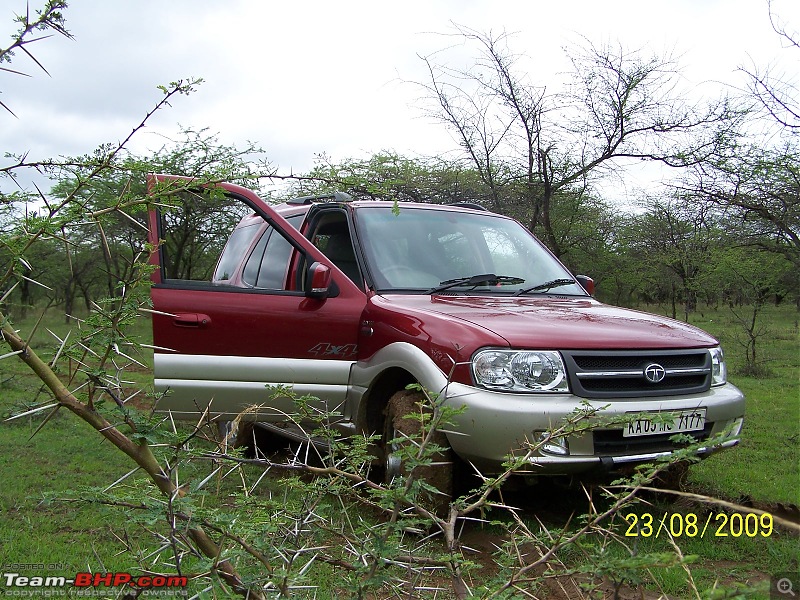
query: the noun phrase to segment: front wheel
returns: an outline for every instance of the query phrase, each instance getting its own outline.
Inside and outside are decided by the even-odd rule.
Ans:
[[[453,493],[453,473],[454,457],[445,435],[440,431],[434,431],[429,443],[434,444],[441,449],[429,457],[432,464],[418,465],[409,473],[406,467],[407,453],[402,451],[413,442],[419,444],[429,431],[429,420],[411,416],[430,412],[425,395],[419,391],[403,390],[394,394],[388,402],[384,429],[384,451],[385,483],[390,483],[398,476],[413,476],[418,480],[436,489],[438,493],[423,491],[420,500],[424,507],[441,516],[446,516]]]

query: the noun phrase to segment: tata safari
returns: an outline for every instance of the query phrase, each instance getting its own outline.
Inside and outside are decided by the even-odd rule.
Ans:
[[[400,427],[401,413],[418,400],[406,387],[417,384],[444,404],[461,410],[441,432],[441,443],[459,459],[488,474],[501,472],[506,458],[534,445],[537,449],[518,470],[527,475],[566,474],[617,469],[667,456],[678,448],[673,438],[678,432],[701,442],[722,433],[722,442],[698,450],[700,456],[737,443],[744,416],[744,395],[728,381],[722,349],[714,337],[688,324],[642,312],[610,306],[593,298],[590,278],[573,276],[526,228],[513,219],[473,206],[354,200],[343,194],[298,198],[273,207],[244,187],[225,183],[194,189],[190,180],[160,175],[151,177],[150,186],[172,186],[183,195],[179,209],[150,212],[150,240],[155,248],[152,290],[155,386],[165,394],[158,407],[178,418],[197,420],[201,414],[230,421],[250,405],[260,407],[248,416],[270,431],[288,434],[298,412],[292,394],[270,394],[271,386],[290,386],[296,394],[317,398],[318,408],[337,415],[336,428],[348,434],[380,434],[389,441]],[[549,433],[580,411],[593,411],[598,427],[558,437]],[[391,443],[382,443],[382,463],[389,476],[401,469]],[[199,260],[185,245],[192,235],[208,265],[199,270],[188,262]],[[448,489],[451,470],[446,467],[440,489]],[[211,204],[234,212],[207,212]]]

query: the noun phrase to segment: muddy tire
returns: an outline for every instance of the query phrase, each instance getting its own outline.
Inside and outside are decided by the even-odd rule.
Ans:
[[[407,415],[420,412],[420,405],[424,406],[426,402],[424,394],[418,391],[403,390],[396,393],[391,397],[386,408],[386,414],[384,430],[384,481],[389,484],[398,475],[410,475],[397,452],[404,444],[412,443],[401,441],[404,436],[414,436],[419,441],[422,431],[422,425],[418,419],[407,418]],[[446,516],[453,493],[454,456],[444,433],[436,431],[431,441],[444,450],[431,456],[434,464],[426,466],[417,466],[411,475],[439,490],[438,494],[424,493],[420,500],[424,507],[440,516]]]

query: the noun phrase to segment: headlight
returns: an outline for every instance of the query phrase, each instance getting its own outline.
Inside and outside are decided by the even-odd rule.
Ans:
[[[711,356],[712,370],[712,386],[721,385],[727,383],[727,372],[723,352],[721,347],[716,347],[709,350]]]
[[[495,350],[481,350],[473,357],[472,366],[474,378],[479,385],[491,389],[522,392],[568,392],[568,387],[565,367],[559,353],[554,351],[535,351]]]

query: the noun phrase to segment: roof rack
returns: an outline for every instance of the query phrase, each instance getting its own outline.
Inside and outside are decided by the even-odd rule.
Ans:
[[[327,200],[337,202],[349,202],[353,200],[352,195],[339,191],[335,191],[335,192],[324,194],[299,197],[287,200],[287,204],[298,205],[304,205],[311,204],[316,201],[322,201]]]
[[[452,206],[471,209],[483,211],[488,211],[488,209],[476,203],[470,202],[457,201],[446,204],[449,206]]]

